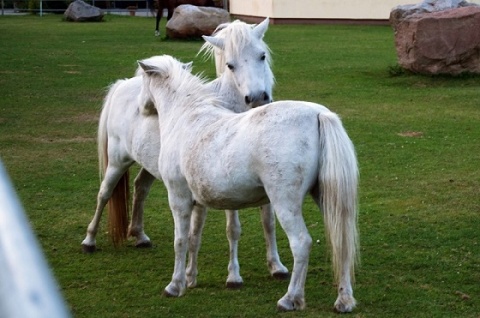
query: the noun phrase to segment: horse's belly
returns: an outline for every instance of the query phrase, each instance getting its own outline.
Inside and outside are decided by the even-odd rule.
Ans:
[[[227,191],[224,189],[214,189],[210,187],[205,186],[201,187],[198,187],[194,193],[195,200],[204,206],[216,209],[227,209],[234,210],[252,207],[257,207],[270,202],[268,199],[263,187],[259,187],[251,189],[237,189],[234,191]]]

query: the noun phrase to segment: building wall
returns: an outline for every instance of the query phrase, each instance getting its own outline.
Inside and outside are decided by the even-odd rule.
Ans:
[[[235,16],[256,17],[270,17],[275,23],[275,20],[281,21],[310,20],[388,20],[390,12],[395,6],[399,5],[422,2],[414,0],[346,0],[342,1],[336,0],[229,0],[229,9],[231,14]],[[474,0],[470,2],[480,3],[480,0]]]

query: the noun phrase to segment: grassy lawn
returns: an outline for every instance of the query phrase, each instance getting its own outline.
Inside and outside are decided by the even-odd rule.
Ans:
[[[225,217],[222,211],[210,211],[200,253],[198,286],[179,299],[164,298],[161,293],[170,280],[173,269],[173,223],[162,183],[156,183],[146,205],[146,231],[154,243],[153,249],[134,249],[132,241],[116,250],[107,239],[105,221],[97,238],[98,252],[92,255],[83,255],[80,245],[94,211],[99,183],[95,140],[98,116],[106,88],[114,80],[131,76],[136,68],[136,60],[159,54],[171,54],[185,61],[194,60],[194,70],[214,78],[214,63],[195,56],[203,41],[168,41],[154,37],[154,18],[106,16],[105,22],[85,24],[62,22],[60,16],[48,15],[41,18],[36,16],[0,17],[0,157],[9,173],[63,294],[74,317],[336,317],[332,310],[336,295],[324,240],[322,216],[308,198],[304,205],[304,216],[313,238],[319,241],[312,249],[306,287],[307,310],[300,312],[278,314],[275,307],[277,300],[285,294],[288,282],[270,279],[265,262],[265,248],[258,209],[250,209],[241,214],[243,230],[239,253],[244,286],[241,290],[227,290],[224,286],[227,272],[228,244],[225,235]],[[480,317],[480,76],[466,76],[454,78],[417,76],[391,72],[396,63],[392,28],[385,26],[297,26],[273,25],[267,31],[266,40],[273,52],[274,70],[277,82],[273,98],[305,100],[323,104],[339,114],[357,149],[361,175],[360,212],[361,263],[354,292],[359,304],[352,317]],[[281,258],[291,271],[292,259],[285,235],[279,227],[277,232]]]

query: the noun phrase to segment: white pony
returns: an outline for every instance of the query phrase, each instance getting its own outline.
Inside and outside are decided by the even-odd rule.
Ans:
[[[354,265],[358,248],[357,221],[357,201],[358,169],[354,147],[336,114],[321,105],[298,101],[275,102],[243,113],[236,113],[222,107],[222,101],[210,90],[205,81],[184,70],[179,62],[170,56],[165,56],[154,61],[145,60],[138,63],[145,70],[144,83],[145,90],[157,109],[162,146],[158,160],[158,167],[168,191],[169,204],[174,217],[175,227],[175,265],[172,280],[164,290],[168,296],[182,296],[186,288],[186,254],[192,207],[210,207],[220,209],[240,209],[266,203],[270,200],[279,221],[287,235],[294,260],[294,264],[288,291],[276,304],[280,310],[300,310],[305,308],[304,289],[312,240],[305,225],[302,214],[302,206],[305,195],[309,193],[323,211],[327,236],[332,249],[332,262],[338,289],[338,297],[335,303],[335,309],[340,312],[350,312],[355,306],[351,281],[354,276]],[[223,46],[223,41],[216,39],[216,45]]]
[[[143,231],[143,211],[144,201],[154,180],[163,178],[158,170],[158,157],[160,150],[160,138],[156,111],[151,102],[142,95],[142,78],[138,76],[130,79],[117,81],[110,89],[105,99],[99,123],[98,136],[98,148],[100,172],[104,177],[98,194],[96,212],[88,227],[86,237],[81,244],[85,252],[93,252],[97,248],[95,239],[103,209],[109,202],[109,232],[115,245],[121,243],[128,235],[136,238],[136,246],[152,246],[149,238]],[[254,27],[239,21],[220,26],[214,37],[204,37],[208,42],[220,38],[226,44],[220,50],[207,42],[201,49],[215,56],[217,61],[228,61],[228,64],[217,64],[217,73],[222,74],[219,78],[208,84],[208,89],[222,100],[222,105],[231,109],[235,112],[242,112],[256,106],[270,102],[274,80],[270,65],[270,57],[268,47],[262,39],[270,21],[266,20]],[[281,262],[278,256],[275,233],[275,220],[270,205],[263,205],[262,210],[262,219],[267,247],[267,261],[271,275],[279,279],[288,277],[288,270]],[[230,261],[228,267],[227,287],[235,288],[241,286],[243,281],[240,275],[237,252],[241,229],[237,211],[226,211],[227,219],[227,235],[230,246]],[[190,244],[189,287],[195,286],[197,254],[199,249],[201,232],[205,218],[205,212],[194,213]],[[129,180],[128,169],[135,162],[143,166],[135,180],[132,220],[128,227],[128,204]],[[229,71],[223,72],[225,65],[229,67]],[[190,66],[183,65],[188,72]]]

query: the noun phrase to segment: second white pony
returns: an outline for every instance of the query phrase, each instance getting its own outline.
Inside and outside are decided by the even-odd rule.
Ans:
[[[337,115],[321,105],[298,101],[276,102],[241,113],[235,113],[221,106],[222,102],[208,87],[204,80],[184,70],[180,62],[169,56],[164,56],[154,61],[146,60],[139,62],[145,72],[144,83],[145,90],[157,109],[162,145],[158,159],[158,167],[168,191],[169,203],[175,221],[175,264],[171,282],[165,287],[165,294],[172,296],[182,296],[186,291],[186,254],[192,209],[210,207],[218,209],[239,209],[258,205],[270,201],[281,225],[287,235],[294,260],[293,270],[287,293],[277,303],[279,310],[302,310],[305,306],[304,289],[312,240],[302,217],[302,206],[305,196],[309,193],[323,212],[325,228],[332,252],[333,269],[338,289],[338,296],[334,306],[338,312],[351,312],[355,304],[351,282],[354,277],[354,266],[358,248],[357,209],[358,168],[354,147]],[[221,40],[215,44],[221,46]]]

